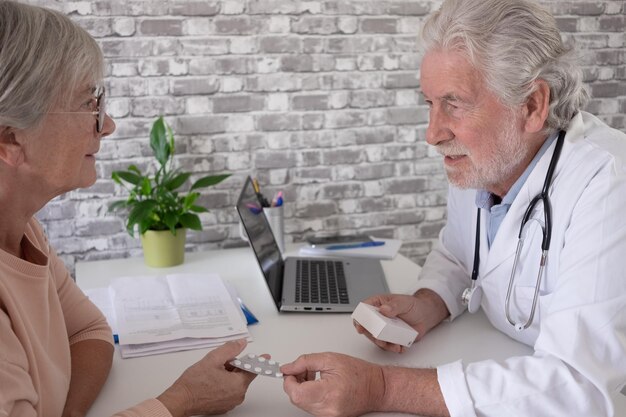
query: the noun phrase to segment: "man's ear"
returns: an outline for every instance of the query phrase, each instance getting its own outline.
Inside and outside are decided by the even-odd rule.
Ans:
[[[21,145],[16,138],[16,130],[12,127],[0,125],[0,161],[10,166],[16,167],[24,161],[24,153]]]
[[[535,88],[532,94],[528,98],[523,106],[524,118],[524,128],[529,133],[536,133],[540,131],[545,127],[545,123],[548,117],[550,98],[550,89],[548,84],[543,80],[539,79],[534,82]]]

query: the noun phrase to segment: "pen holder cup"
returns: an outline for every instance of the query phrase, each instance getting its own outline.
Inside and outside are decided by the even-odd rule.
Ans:
[[[285,244],[284,233],[284,205],[273,207],[264,207],[263,211],[268,222],[271,230],[278,245],[281,254],[284,253]],[[239,225],[239,230],[241,238],[245,241],[249,241],[245,230],[241,222]]]

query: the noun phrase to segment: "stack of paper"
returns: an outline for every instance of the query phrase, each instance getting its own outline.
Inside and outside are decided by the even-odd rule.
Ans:
[[[125,358],[176,351],[217,346],[227,341],[242,338],[250,338],[243,313],[220,277],[215,274],[174,274],[165,276],[139,276],[118,278],[113,281],[111,287],[86,291],[90,299],[102,310],[114,331],[118,335],[121,355]]]

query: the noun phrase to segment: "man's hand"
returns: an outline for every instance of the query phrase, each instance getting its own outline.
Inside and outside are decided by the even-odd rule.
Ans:
[[[282,366],[281,371],[285,376],[283,387],[293,404],[300,408],[317,417],[346,417],[357,416],[375,411],[382,402],[385,390],[385,386],[382,368],[374,364],[345,355],[333,353],[301,355],[296,361]],[[318,371],[321,379],[314,380]]]
[[[419,340],[424,336],[434,327],[447,317],[449,313],[443,301],[437,294],[430,290],[426,289],[422,289],[413,295],[385,294],[374,296],[362,301],[373,306],[379,307],[379,312],[388,317],[397,317],[401,319],[411,326],[419,333],[415,341]],[[354,321],[354,326],[359,334],[363,334],[379,347],[385,350],[400,353],[404,352],[406,348],[400,345],[382,341],[375,338],[363,327]]]
[[[171,413],[175,417],[184,417],[192,415],[222,414],[232,409],[243,402],[248,387],[256,375],[236,369],[226,363],[241,353],[248,343],[243,339],[226,343],[226,344],[213,350],[202,359],[190,367],[175,381],[173,385],[157,398]]]

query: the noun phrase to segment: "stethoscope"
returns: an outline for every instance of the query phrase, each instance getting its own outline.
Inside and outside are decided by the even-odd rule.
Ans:
[[[527,329],[532,323],[534,318],[542,276],[546,263],[551,237],[552,228],[551,205],[548,193],[551,184],[554,171],[557,164],[564,141],[565,131],[561,130],[558,137],[545,179],[542,191],[532,199],[523,216],[518,237],[518,242],[505,301],[505,313],[507,320],[518,332]],[[525,227],[529,220],[534,220],[540,223],[542,230],[543,237],[541,246],[542,250],[540,262],[531,309],[528,319],[524,322],[517,322],[512,319],[510,313],[510,300],[515,279],[515,275],[525,238]],[[467,306],[469,313],[475,313],[479,309],[482,297],[482,289],[477,282],[479,271],[480,229],[480,207],[477,211],[476,227],[475,248],[470,287],[464,290],[461,297],[463,304]],[[535,207],[539,202],[543,202],[544,220],[544,225],[538,220],[530,218]]]

